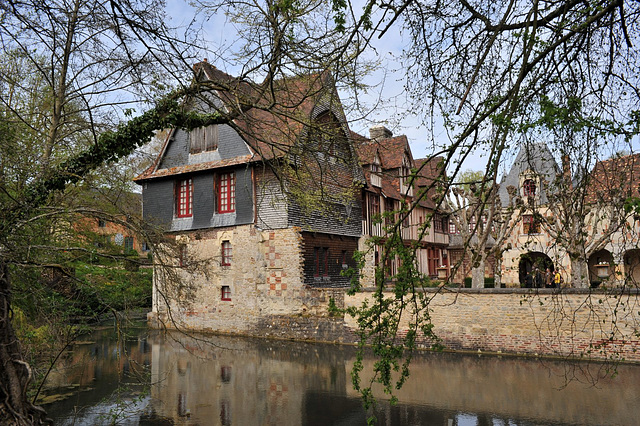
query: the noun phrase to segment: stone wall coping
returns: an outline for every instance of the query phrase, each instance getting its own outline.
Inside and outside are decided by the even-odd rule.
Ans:
[[[425,288],[421,290],[428,293],[440,293],[481,294],[494,295],[498,294],[502,295],[507,294],[534,295],[540,294],[545,295],[561,294],[570,295],[585,295],[589,294],[612,295],[622,294],[629,295],[640,295],[640,288],[608,288],[604,289],[598,288],[521,288],[470,288],[448,287],[434,287],[432,288]],[[361,292],[370,293],[377,291],[374,287],[362,288]],[[384,292],[389,292],[393,291],[393,287],[387,287]]]

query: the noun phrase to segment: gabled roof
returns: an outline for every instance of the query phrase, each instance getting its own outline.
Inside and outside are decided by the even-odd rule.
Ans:
[[[289,154],[291,149],[306,133],[308,127],[316,116],[329,109],[342,123],[346,123],[339,98],[330,74],[326,72],[288,78],[275,81],[268,87],[230,76],[204,60],[194,66],[196,84],[203,84],[203,95],[199,102],[211,104],[208,108],[217,108],[232,118],[230,124],[246,143],[253,154],[248,158],[242,157],[243,162],[251,161],[272,160]],[[159,170],[159,160],[134,180],[138,181],[163,176],[227,166],[230,160],[223,160]],[[164,155],[166,148],[172,137],[172,132],[168,135],[160,158]],[[349,135],[348,125],[344,124],[345,133]],[[213,102],[206,93],[214,94]]]
[[[435,183],[442,177],[444,177],[443,169],[444,167],[444,157],[430,157],[430,158],[415,159],[415,167],[419,170],[416,185],[419,188],[429,188],[426,195],[421,202],[424,206],[432,209],[436,208],[435,198],[437,194],[438,187]]]
[[[356,140],[354,140],[360,162],[363,166],[372,164],[377,153],[380,158],[383,170],[388,170],[402,167],[403,158],[406,152],[412,167],[413,161],[411,150],[406,135],[402,135],[393,137],[374,141],[361,136]]]
[[[408,157],[411,166],[421,170],[415,183],[416,187],[428,187],[440,176],[443,165],[443,157],[436,157],[414,160],[406,135],[392,137],[374,141],[356,133],[352,133],[352,139],[356,146],[360,163],[364,168],[365,177],[372,192],[382,192],[386,197],[401,200],[407,198],[400,192],[400,179],[399,170],[402,166],[405,153]],[[377,154],[380,158],[382,173],[380,191],[371,185],[371,171],[366,167],[373,163]],[[425,198],[421,199],[420,205],[430,209],[435,209],[434,197],[438,188],[432,187]]]
[[[326,72],[288,78],[275,81],[269,86],[263,86],[247,81],[241,81],[226,74],[207,62],[200,62],[194,68],[218,89],[214,92],[223,102],[226,110],[238,113],[237,117],[233,119],[234,126],[256,155],[256,159],[267,160],[281,157],[286,154],[303,133],[318,113],[318,104],[322,101],[342,119],[343,114],[338,96],[330,74]],[[253,106],[245,110],[239,106],[244,104]]]

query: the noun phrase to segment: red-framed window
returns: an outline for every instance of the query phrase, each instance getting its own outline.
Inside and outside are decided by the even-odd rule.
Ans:
[[[540,233],[540,222],[535,219],[534,215],[523,215],[523,234],[536,234]]]
[[[221,300],[226,301],[231,301],[231,293],[230,286],[222,286],[221,293]]]
[[[232,257],[232,247],[230,242],[228,241],[224,241],[223,240],[221,249],[222,253],[222,257],[221,264],[223,266],[229,266],[231,265]]]
[[[236,184],[234,171],[227,173],[218,174],[217,185],[217,199],[218,213],[227,213],[235,211],[236,203],[235,192]]]
[[[191,217],[192,215],[193,182],[192,177],[187,179],[176,181],[175,197],[176,201],[176,205],[175,209],[176,213],[176,217]]]
[[[523,183],[523,196],[528,197],[534,197],[536,193],[536,184],[534,180],[532,179],[525,179]]]

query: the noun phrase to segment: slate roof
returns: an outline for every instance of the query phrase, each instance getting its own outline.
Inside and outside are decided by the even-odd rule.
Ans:
[[[510,186],[520,189],[520,178],[521,174],[527,171],[531,171],[537,174],[541,181],[544,180],[551,183],[561,171],[546,143],[531,143],[522,146],[514,161],[510,170],[503,178],[500,184],[499,194],[503,207],[507,207],[509,203],[509,196],[507,188]],[[545,204],[549,201],[544,188],[542,186],[536,190],[539,192],[539,200],[540,204]]]

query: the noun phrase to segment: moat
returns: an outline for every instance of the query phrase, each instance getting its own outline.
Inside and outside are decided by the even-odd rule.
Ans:
[[[45,396],[63,398],[44,406],[58,425],[95,425],[99,424],[156,425],[365,425],[367,416],[351,383],[350,372],[356,355],[353,347],[231,337],[216,337],[154,331],[141,328],[130,329],[125,344],[120,343],[113,328],[108,326],[86,337],[74,347],[51,378]],[[414,359],[409,380],[398,394],[399,403],[391,407],[383,396],[375,413],[381,425],[624,425],[637,423],[637,408],[640,403],[640,365],[617,365],[611,378],[611,365],[604,364],[437,353],[424,353]]]

